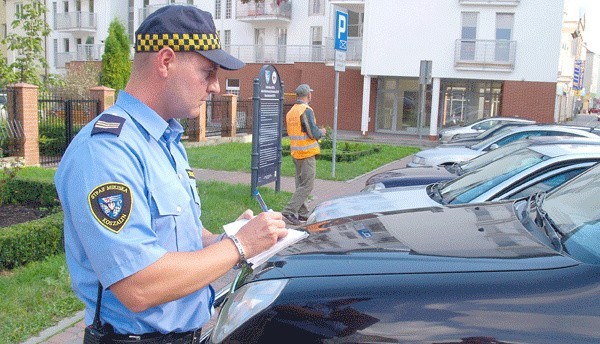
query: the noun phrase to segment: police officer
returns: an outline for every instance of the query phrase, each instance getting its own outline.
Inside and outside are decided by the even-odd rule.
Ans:
[[[312,99],[312,90],[308,84],[302,84],[297,87],[296,92],[297,99],[295,104],[286,115],[286,121],[287,131],[290,141],[290,149],[292,158],[295,165],[295,181],[296,189],[292,197],[286,206],[282,211],[283,216],[287,222],[293,225],[298,225],[307,220],[308,213],[307,200],[314,186],[314,182],[316,175],[316,160],[315,156],[320,153],[320,147],[317,140],[326,134],[326,129],[317,127],[314,112],[309,104]]]
[[[116,103],[82,129],[69,146],[57,170],[55,181],[64,213],[66,257],[74,291],[86,306],[85,322],[90,325],[98,308],[103,330],[109,329],[109,341],[147,339],[153,342],[196,342],[200,328],[208,321],[213,312],[214,291],[209,285],[236,265],[269,248],[280,238],[287,234],[281,214],[276,212],[262,213],[253,218],[250,210],[241,215],[252,219],[234,236],[226,237],[214,235],[204,228],[200,219],[200,200],[196,187],[196,180],[180,140],[183,130],[176,118],[194,118],[200,114],[200,108],[210,94],[220,92],[217,74],[219,68],[235,70],[245,65],[222,50],[211,15],[192,6],[164,6],[147,17],[136,32],[135,53],[130,80],[124,90],[120,91]]]

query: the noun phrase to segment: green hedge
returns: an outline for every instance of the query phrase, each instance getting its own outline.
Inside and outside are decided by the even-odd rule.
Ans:
[[[368,145],[363,143],[337,142],[336,158],[336,162],[351,162],[356,160],[363,156],[365,156],[379,152],[382,148],[378,146]],[[333,156],[332,145],[330,140],[324,140],[320,142],[321,153],[315,158],[322,160],[331,161]],[[282,156],[290,155],[290,148],[289,144],[282,144]]]
[[[34,261],[38,261],[50,256],[64,252],[63,235],[63,213],[59,212],[40,219],[3,228],[0,228],[0,270],[5,269],[11,269]]]
[[[25,204],[35,206],[52,208],[60,206],[55,187],[53,183],[16,178],[7,178],[2,182],[2,186],[0,190],[0,204]]]

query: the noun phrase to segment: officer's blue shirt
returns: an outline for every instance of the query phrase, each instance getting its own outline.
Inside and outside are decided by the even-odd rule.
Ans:
[[[86,323],[91,324],[94,316],[99,280],[104,288],[101,305],[101,320],[114,326],[117,333],[184,332],[197,329],[210,319],[214,294],[210,286],[180,299],[160,305],[139,313],[132,312],[117,300],[110,290],[112,284],[141,270],[155,262],[168,252],[202,250],[200,211],[200,200],[197,192],[195,178],[180,140],[183,130],[176,120],[165,121],[154,111],[124,91],[120,91],[117,102],[80,131],[69,146],[57,170],[55,181],[65,217],[64,223],[66,256],[74,291],[86,306]]]

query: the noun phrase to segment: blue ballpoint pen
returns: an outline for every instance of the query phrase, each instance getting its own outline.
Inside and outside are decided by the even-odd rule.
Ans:
[[[256,199],[260,206],[264,212],[268,212],[269,210],[269,209],[263,199],[258,190],[254,190],[253,195]]]

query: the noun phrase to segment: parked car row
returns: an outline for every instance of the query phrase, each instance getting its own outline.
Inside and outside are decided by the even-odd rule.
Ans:
[[[562,136],[585,137],[598,138],[599,132],[594,128],[581,127],[558,125],[539,125],[508,127],[500,130],[490,137],[482,141],[470,146],[451,146],[441,145],[435,148],[425,150],[415,154],[412,161],[407,165],[410,167],[416,167],[446,165],[457,163],[471,159],[479,155],[520,139],[535,136]]]
[[[241,271],[226,297],[214,329],[205,335],[203,343],[275,343],[284,340],[299,343],[589,343],[600,341],[600,296],[600,165],[596,165],[548,193],[543,191],[512,201],[492,202],[367,213],[309,224],[304,229],[310,234],[307,238],[284,250],[253,270],[248,267]]]
[[[309,233],[308,237],[281,251],[261,265],[242,268],[227,295],[216,299],[221,308],[215,327],[203,335],[202,343],[272,343],[284,341],[302,343],[588,343],[600,341],[600,219],[600,137],[585,128],[534,125],[531,132],[515,126],[502,129],[504,142],[469,159],[451,164],[388,171],[370,179],[362,192],[323,202],[316,207],[302,230]],[[397,187],[388,181],[394,178],[403,186]]]

